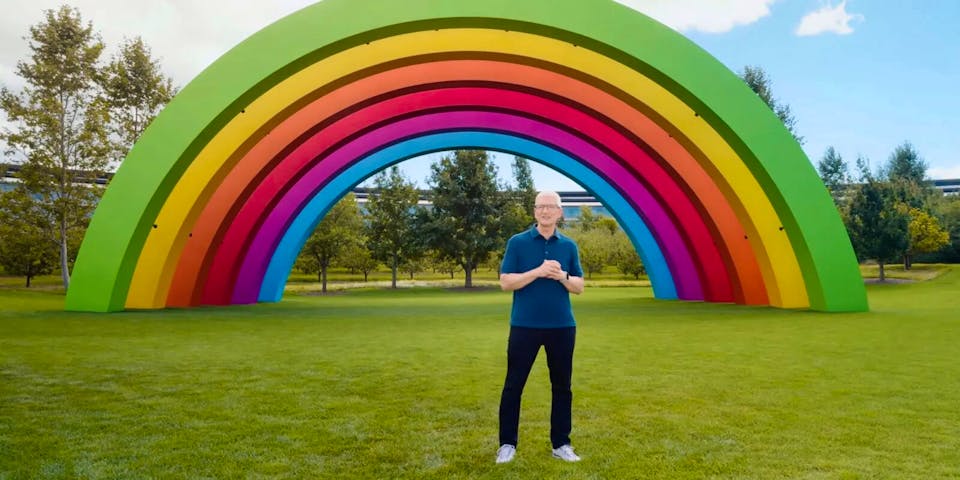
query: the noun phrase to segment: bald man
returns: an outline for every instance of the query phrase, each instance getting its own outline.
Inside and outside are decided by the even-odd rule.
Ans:
[[[545,349],[552,388],[551,424],[550,433],[554,457],[566,461],[575,462],[580,460],[570,444],[572,398],[571,386],[572,364],[576,333],[576,325],[570,301],[570,293],[579,294],[583,292],[584,283],[577,245],[557,230],[557,225],[562,217],[561,199],[557,193],[544,191],[536,196],[534,216],[537,222],[531,229],[515,235],[508,241],[501,267],[500,283],[503,290],[514,292],[507,353],[507,372],[501,397],[499,412],[499,444],[496,463],[506,463],[513,460],[518,442],[519,418],[522,392],[541,345]]]

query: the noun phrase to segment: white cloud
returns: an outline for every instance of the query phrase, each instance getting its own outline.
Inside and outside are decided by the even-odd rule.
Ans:
[[[234,46],[260,29],[289,14],[315,2],[315,0],[278,0],[267,2],[253,0],[215,1],[198,2],[193,0],[143,0],[132,2],[125,0],[73,0],[68,3],[79,10],[84,22],[92,22],[94,29],[100,33],[107,49],[103,58],[108,59],[125,37],[141,36],[176,84],[183,86],[210,64]],[[5,11],[22,12],[15,15],[0,16],[0,80],[5,85],[16,88],[21,86],[11,77],[17,61],[26,59],[29,54],[27,42],[22,38],[28,35],[28,28],[43,20],[43,10],[59,8],[63,0],[3,0]]]
[[[810,13],[803,17],[795,32],[799,36],[813,36],[825,33],[832,33],[840,35],[847,35],[853,33],[853,29],[850,25],[852,21],[864,21],[864,16],[859,14],[851,14],[846,11],[846,1],[843,0],[835,8],[829,4],[824,5],[820,9]]]
[[[770,14],[770,6],[778,0],[615,0],[620,3],[652,17],[678,31],[698,31],[708,33],[725,33],[739,26],[749,25]]]
[[[176,84],[183,86],[228,50],[260,29],[293,12],[313,3],[317,0],[277,0],[266,2],[255,0],[211,0],[200,2],[192,0],[73,0],[68,3],[80,11],[83,19],[90,22],[101,35],[108,48],[105,59],[114,51],[124,37],[141,36]],[[778,0],[616,0],[623,4],[651,16],[677,30],[722,33],[739,26],[751,24],[770,14],[770,6]],[[58,9],[63,0],[2,0],[6,11],[21,12],[16,15],[0,16],[0,83],[17,90],[23,83],[12,74],[17,61],[27,58],[29,50],[23,37],[27,36],[29,27],[40,22],[46,9]]]
[[[9,64],[0,63],[0,86],[5,86],[13,91],[17,91],[22,87],[24,83],[23,79],[18,76],[15,71],[16,65],[15,63]]]
[[[935,179],[960,179],[960,164],[956,164],[958,165],[946,166],[930,167],[927,172],[927,177]]]

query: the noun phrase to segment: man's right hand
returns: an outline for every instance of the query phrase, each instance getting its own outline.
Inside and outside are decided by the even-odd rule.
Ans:
[[[545,260],[538,268],[538,276],[542,278],[556,278],[561,275],[563,271],[561,266],[559,262],[555,260]]]

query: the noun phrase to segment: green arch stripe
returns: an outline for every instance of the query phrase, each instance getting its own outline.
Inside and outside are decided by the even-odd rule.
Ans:
[[[451,27],[484,27],[523,31],[563,40],[602,53],[652,78],[692,108],[723,136],[753,173],[783,221],[783,228],[797,253],[813,310],[861,311],[867,308],[865,291],[850,243],[830,198],[802,150],[772,112],[728,69],[681,35],[635,11],[609,0],[491,0],[480,2],[413,0],[406,2],[376,2],[369,0],[325,0],[276,22],[238,45],[191,82],[153,123],[130,154],[105,195],[92,222],[77,261],[66,307],[71,310],[100,311],[122,310],[127,288],[152,222],[177,180],[205,143],[248,103],[290,75],[339,50],[401,33]]]

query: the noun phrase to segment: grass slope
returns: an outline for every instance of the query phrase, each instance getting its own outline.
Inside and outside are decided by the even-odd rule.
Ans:
[[[495,466],[498,399],[504,373],[509,295],[493,290],[474,292],[436,289],[360,290],[329,296],[294,295],[277,305],[95,315],[62,312],[63,295],[0,288],[0,478],[677,478],[960,478],[960,313],[960,270],[949,270],[934,280],[909,284],[868,286],[872,312],[859,314],[825,314],[760,308],[651,300],[649,288],[594,288],[574,300],[579,326],[574,376],[574,444],[585,460],[572,466],[549,458],[549,382],[542,354],[526,388],[517,461]]]

